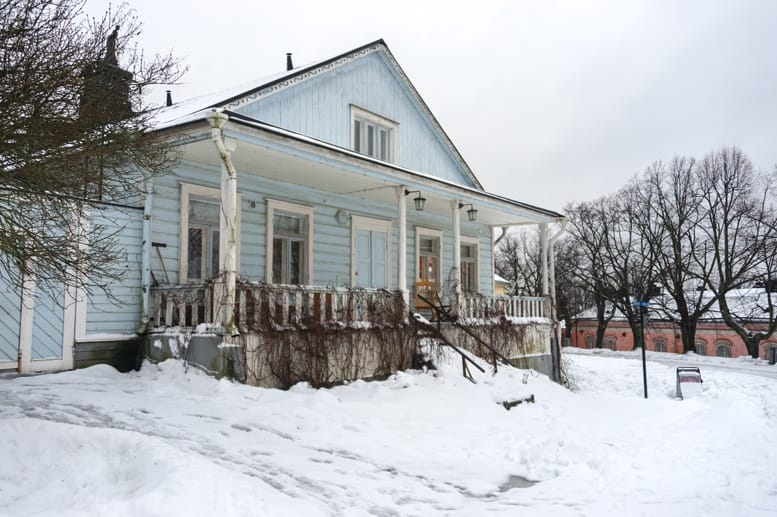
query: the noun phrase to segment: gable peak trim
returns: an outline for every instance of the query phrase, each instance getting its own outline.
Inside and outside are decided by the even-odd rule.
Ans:
[[[388,50],[383,40],[378,40],[348,53],[341,55],[323,63],[314,64],[291,75],[261,87],[255,91],[251,93],[229,101],[224,106],[225,109],[232,110],[251,103],[262,98],[308,80],[321,74],[340,67],[361,57],[378,51],[382,49],[386,51]]]

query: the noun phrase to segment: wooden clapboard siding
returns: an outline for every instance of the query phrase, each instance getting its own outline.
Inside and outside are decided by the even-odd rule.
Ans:
[[[65,299],[64,288],[53,289],[49,290],[42,286],[37,286],[34,295],[34,311],[31,344],[31,360],[62,358],[63,352],[64,328],[64,315]]]
[[[9,366],[16,367],[17,363],[20,332],[21,300],[21,289],[0,273],[0,369],[6,368],[6,362]]]
[[[113,266],[115,271],[123,275],[121,282],[111,282],[110,296],[99,289],[94,289],[87,304],[86,334],[123,334],[132,333],[137,330],[142,317],[141,312],[142,295],[141,286],[142,238],[142,223],[143,211],[138,209],[121,208],[105,206],[94,209],[91,215],[91,224],[93,228],[102,227],[107,234],[114,234],[119,250],[119,259]],[[96,286],[102,279],[91,278],[90,281]]]
[[[397,208],[395,203],[381,203],[343,194],[338,194],[268,179],[249,171],[240,170],[238,174],[238,192],[241,196],[241,211],[240,274],[243,279],[257,281],[265,280],[266,248],[266,199],[276,199],[313,207],[314,214],[313,259],[313,277],[309,282],[314,285],[345,286],[351,284],[351,224],[339,224],[334,215],[341,209],[350,214],[392,221],[390,271],[392,288],[397,285],[398,263],[397,257],[398,243]],[[172,283],[178,283],[180,234],[180,183],[190,183],[217,189],[220,181],[220,169],[183,162],[175,173],[159,179],[155,188],[153,230],[152,241],[166,243],[166,247],[160,249]],[[408,230],[407,235],[407,285],[412,286],[416,276],[414,225],[443,230],[443,277],[447,278],[448,272],[452,266],[453,248],[452,223],[450,216],[415,211],[411,205],[407,213]],[[485,294],[491,293],[491,231],[489,227],[462,221],[462,234],[480,238],[480,291]],[[161,266],[155,250],[152,254],[152,268],[158,281],[164,281]]]
[[[236,107],[236,111],[251,117],[346,148],[351,148],[351,119],[350,106],[354,105],[399,123],[395,136],[395,163],[414,170],[418,170],[461,185],[474,186],[433,124],[431,119],[396,72],[381,50],[360,57],[350,62],[263,97],[251,103]]]

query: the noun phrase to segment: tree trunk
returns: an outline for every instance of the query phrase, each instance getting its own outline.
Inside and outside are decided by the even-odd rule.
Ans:
[[[748,352],[752,358],[757,359],[759,358],[759,347],[761,340],[760,336],[755,333],[752,337],[748,338],[743,338],[744,343]]]
[[[633,336],[633,349],[635,350],[643,346],[643,338],[641,323],[639,318],[639,314],[637,314],[635,319],[630,318],[629,323]]]
[[[695,345],[695,334],[697,323],[695,320],[686,320],[680,322],[681,337],[683,345],[683,353],[696,352]]]

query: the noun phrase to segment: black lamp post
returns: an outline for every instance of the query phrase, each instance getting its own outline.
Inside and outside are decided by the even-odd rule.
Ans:
[[[640,314],[640,329],[642,348],[641,354],[642,358],[643,383],[644,397],[646,399],[648,398],[648,394],[646,370],[646,346],[644,329],[645,327],[645,316],[649,307],[649,301],[651,297],[660,295],[661,291],[660,286],[650,285],[645,294],[641,296],[642,300],[636,300],[632,302],[632,306],[639,308]]]

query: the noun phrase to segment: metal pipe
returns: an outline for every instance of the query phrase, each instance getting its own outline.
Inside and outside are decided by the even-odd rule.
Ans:
[[[142,252],[141,275],[142,301],[141,299],[141,331],[145,331],[149,320],[150,305],[151,259],[152,223],[153,193],[153,184],[150,179],[144,177],[143,184],[143,189],[145,193],[142,232]]]
[[[207,114],[206,118],[211,127],[211,138],[218,151],[222,163],[221,188],[220,192],[221,196],[222,225],[220,240],[220,268],[224,274],[224,290],[220,322],[230,335],[236,335],[237,331],[234,320],[234,311],[236,299],[236,287],[237,241],[239,237],[237,233],[237,191],[236,187],[237,175],[236,170],[231,159],[231,151],[224,142],[222,128],[230,118],[221,111],[215,110]]]

